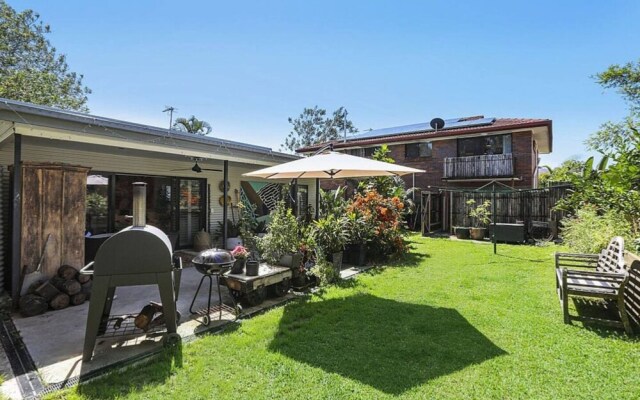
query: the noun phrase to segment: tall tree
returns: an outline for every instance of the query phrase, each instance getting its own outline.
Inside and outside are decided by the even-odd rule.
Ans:
[[[39,15],[31,9],[18,13],[4,1],[0,0],[0,97],[8,98],[37,104],[87,112],[87,95],[92,92],[82,82],[83,76],[69,70],[65,55],[60,55],[45,36],[50,33],[50,27],[42,22]]]
[[[640,61],[636,62],[629,62],[623,65],[614,64],[610,66],[604,71],[595,75],[595,78],[599,84],[606,88],[612,88],[617,90],[627,102],[629,102],[632,108],[636,110],[640,110]]]
[[[211,125],[205,121],[197,119],[193,114],[190,118],[177,118],[173,126],[173,127],[184,132],[196,134],[201,135],[205,135],[209,134],[212,130]]]
[[[294,151],[298,148],[326,142],[341,138],[344,130],[350,134],[357,131],[352,122],[347,117],[347,112],[345,108],[341,107],[334,111],[330,117],[327,117],[327,111],[316,106],[313,108],[304,108],[303,112],[296,118],[288,118],[288,122],[292,125],[292,129],[281,148],[290,151]]]

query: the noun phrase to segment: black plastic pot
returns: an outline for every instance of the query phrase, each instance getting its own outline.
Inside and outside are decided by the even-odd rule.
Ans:
[[[469,239],[470,237],[470,228],[468,227],[455,227],[455,234],[458,239]]]
[[[364,266],[366,263],[367,248],[365,244],[352,244],[349,249],[349,261],[352,265],[359,266]]]
[[[237,258],[233,265],[233,266],[230,271],[231,274],[242,274],[244,271],[245,266],[247,262],[247,260],[245,259]]]
[[[245,269],[245,275],[248,276],[258,276],[259,272],[259,262],[257,261],[247,261]]]

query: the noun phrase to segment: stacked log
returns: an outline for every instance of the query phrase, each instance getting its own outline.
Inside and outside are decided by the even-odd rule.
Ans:
[[[26,317],[42,314],[49,309],[58,310],[73,306],[81,305],[90,298],[91,286],[91,276],[85,275],[80,275],[75,267],[68,265],[62,265],[57,271],[56,275],[50,279],[39,281],[31,285],[28,289],[28,294],[24,296],[20,299],[19,306],[21,314]]]

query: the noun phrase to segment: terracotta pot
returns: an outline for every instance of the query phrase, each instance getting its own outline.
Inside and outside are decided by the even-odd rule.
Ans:
[[[473,240],[484,240],[487,229],[488,228],[470,228],[470,235]]]

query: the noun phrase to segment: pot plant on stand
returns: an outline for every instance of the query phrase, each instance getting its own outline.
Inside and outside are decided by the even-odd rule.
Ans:
[[[244,272],[250,253],[245,247],[241,246],[236,246],[231,252],[232,256],[236,259],[230,271],[231,274],[241,274]]]
[[[474,226],[470,230],[470,235],[473,240],[484,240],[487,230],[486,226],[491,222],[491,210],[490,212],[491,203],[489,200],[485,200],[482,204],[476,206],[476,200],[470,199],[466,203],[470,208],[468,215],[474,222]]]

